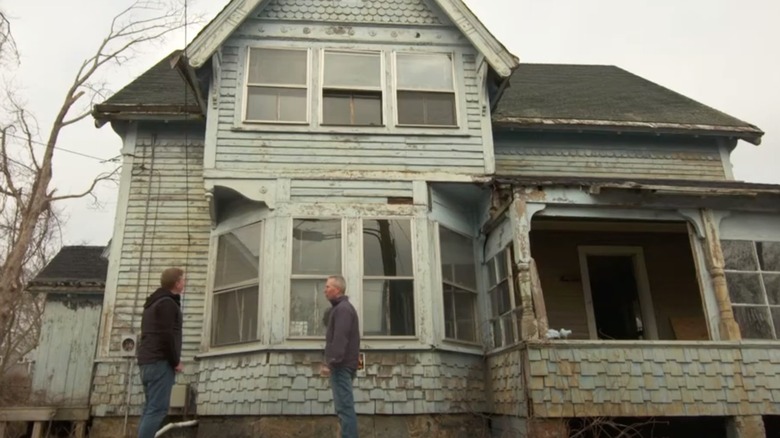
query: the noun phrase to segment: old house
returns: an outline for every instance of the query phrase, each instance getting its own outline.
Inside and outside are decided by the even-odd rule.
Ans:
[[[104,255],[106,248],[99,246],[66,246],[61,249],[35,278],[27,285],[27,292],[44,295],[37,348],[30,354],[33,361],[31,385],[32,395],[20,405],[0,408],[0,438],[4,438],[6,430],[10,433],[30,425],[32,438],[41,438],[45,430],[54,433],[68,431],[66,436],[84,438],[90,414],[89,403],[93,368],[108,262]]]
[[[132,430],[144,399],[132,357],[143,303],[163,269],[174,264],[186,268],[188,283],[183,302],[185,372],[179,376],[174,413],[198,416],[197,436],[330,436],[335,426],[329,384],[317,374],[323,343],[324,279],[335,272],[346,276],[350,298],[360,313],[365,366],[355,384],[361,430],[405,436],[454,436],[458,433],[565,436],[604,419],[633,426],[656,420],[675,434],[691,429],[754,437],[779,414],[780,354],[771,349],[779,329],[780,187],[733,182],[729,155],[740,139],[757,145],[763,133],[757,128],[615,67],[520,64],[459,0],[231,0],[184,51],[171,54],[93,111],[98,124],[109,123],[123,140],[123,172],[91,393],[94,437]]]

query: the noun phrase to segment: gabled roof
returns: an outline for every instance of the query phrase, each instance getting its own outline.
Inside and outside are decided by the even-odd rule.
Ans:
[[[461,0],[429,0],[437,5],[482,54],[494,70],[502,77],[508,77],[517,65],[518,61],[489,31]],[[229,4],[199,33],[186,49],[190,66],[196,68],[201,67],[225,41],[246,19],[255,10],[268,4],[270,0],[231,0]]]
[[[696,133],[704,135],[719,135],[743,139],[758,145],[763,132],[755,126],[714,109],[615,66],[593,65],[534,64],[521,64],[512,75],[509,87],[504,93],[493,114],[494,128],[509,127],[516,129],[559,129],[624,131],[662,133]]]
[[[108,266],[108,261],[103,256],[104,246],[65,246],[27,286],[41,290],[41,287],[65,287],[69,288],[82,287],[93,289],[97,288],[102,289],[105,285]]]
[[[95,105],[93,115],[98,121],[102,121],[114,118],[120,114],[125,118],[130,118],[134,116],[148,116],[152,115],[167,116],[201,115],[196,97],[175,65],[182,52],[178,50],[169,54],[154,66],[102,103]]]

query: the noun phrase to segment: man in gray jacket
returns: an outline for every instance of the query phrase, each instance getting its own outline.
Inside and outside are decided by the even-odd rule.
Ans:
[[[324,290],[325,295],[332,305],[329,315],[326,333],[325,362],[321,368],[321,376],[330,378],[335,410],[340,422],[342,438],[357,438],[357,419],[355,409],[352,383],[355,377],[359,359],[360,338],[359,325],[357,313],[345,294],[346,284],[344,277],[335,275],[328,278]]]

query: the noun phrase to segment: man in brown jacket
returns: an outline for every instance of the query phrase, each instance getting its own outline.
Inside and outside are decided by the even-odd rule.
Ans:
[[[138,438],[153,438],[160,427],[168,411],[171,391],[175,381],[175,373],[182,371],[182,365],[180,360],[182,343],[182,315],[180,307],[180,298],[185,286],[184,270],[177,268],[168,268],[161,275],[161,287],[148,297],[144,305],[141,327],[141,337],[137,353],[137,357],[146,401],[138,429]]]

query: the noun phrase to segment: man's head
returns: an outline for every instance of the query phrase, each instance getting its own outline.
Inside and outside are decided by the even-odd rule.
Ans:
[[[333,300],[345,294],[346,288],[346,282],[343,276],[338,275],[328,276],[325,287],[324,291],[325,295],[328,300]]]
[[[184,291],[185,282],[184,271],[179,268],[169,268],[164,270],[160,278],[161,287],[170,291],[175,294],[180,294]]]

